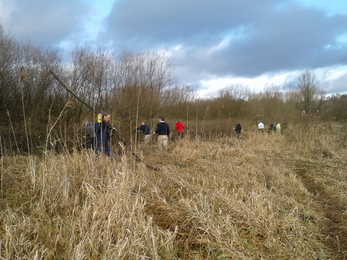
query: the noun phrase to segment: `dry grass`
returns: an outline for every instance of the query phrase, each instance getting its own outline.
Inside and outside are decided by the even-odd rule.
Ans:
[[[171,142],[169,153],[161,153],[156,150],[156,145],[139,147],[138,154],[145,162],[159,167],[161,171],[153,171],[126,154],[114,160],[102,157],[96,161],[93,153],[85,151],[59,155],[47,153],[44,157],[2,157],[2,189],[0,223],[0,259],[343,259],[346,255],[347,214],[346,134],[340,131],[343,126],[315,123],[283,127],[283,134],[261,135],[252,130],[244,131],[241,140],[231,137],[210,141],[184,139],[178,143]]]

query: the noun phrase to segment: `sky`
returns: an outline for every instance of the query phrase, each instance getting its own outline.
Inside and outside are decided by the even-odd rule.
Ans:
[[[180,85],[188,85],[197,90],[199,97],[213,97],[220,89],[233,85],[242,85],[254,91],[261,91],[267,86],[293,86],[302,73],[308,70],[316,75],[317,85],[330,94],[347,92],[347,0],[155,0],[61,0],[57,1],[41,0],[0,0],[0,23],[4,30],[19,40],[30,39],[32,43],[58,49],[67,57],[76,46],[87,45],[119,52],[128,51],[163,50],[170,53],[172,58],[171,75]]]

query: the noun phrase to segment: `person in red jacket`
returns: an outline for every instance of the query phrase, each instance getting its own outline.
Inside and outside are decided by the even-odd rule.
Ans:
[[[185,127],[183,123],[182,123],[177,119],[174,121],[176,122],[175,129],[176,127],[177,136],[177,140],[182,139],[184,136],[184,129]]]

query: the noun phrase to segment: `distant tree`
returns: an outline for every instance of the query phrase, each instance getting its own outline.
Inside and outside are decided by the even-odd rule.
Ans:
[[[20,92],[18,86],[20,66],[19,64],[21,59],[20,52],[20,46],[13,38],[6,34],[0,23],[0,115],[1,117],[6,115],[6,110],[18,110],[21,108],[20,103]]]
[[[108,109],[107,99],[108,93],[107,93],[110,88],[109,83],[110,74],[109,69],[112,60],[109,54],[102,50],[94,51],[87,47],[77,48],[73,54],[72,59],[72,74],[71,89],[86,101],[89,105],[93,107],[95,111],[100,111]]]
[[[329,97],[324,104],[324,108],[322,112],[330,119],[341,120],[346,120],[347,118],[347,95],[345,94],[336,94]]]
[[[55,114],[52,110],[56,108],[60,111],[55,101],[57,100],[52,82],[52,77],[49,72],[49,69],[56,71],[60,69],[60,57],[58,51],[47,49],[33,45],[30,41],[22,42],[18,42],[4,31],[0,24],[0,118],[2,123],[0,127],[0,136],[8,132],[9,126],[13,135],[7,135],[4,139],[6,148],[11,152],[12,138],[16,138],[18,142],[18,150],[27,152],[32,151],[29,147],[38,147],[46,130],[49,111]],[[14,114],[17,120],[9,121]]]
[[[169,97],[163,93],[170,88],[171,83],[169,71],[171,63],[171,57],[165,53],[148,51],[146,52],[125,52],[115,58],[112,68],[112,82],[113,88],[110,92],[110,102],[111,110],[117,115],[119,123],[124,126],[137,124],[139,120],[145,120],[150,124],[152,120],[158,116],[160,111],[166,104]]]
[[[225,118],[235,117],[239,118],[245,116],[245,111],[246,113],[245,106],[246,100],[250,98],[251,94],[250,90],[247,86],[239,85],[230,85],[218,91],[218,96],[215,100],[219,105],[219,109],[218,118],[221,116]]]
[[[317,111],[321,111],[324,106],[324,104],[327,100],[326,91],[322,89],[318,89],[317,94],[317,100],[316,109]]]
[[[301,96],[302,105],[302,109],[306,111],[306,112],[310,112],[311,107],[313,103],[315,96],[318,92],[317,83],[316,78],[314,74],[307,70],[299,76],[299,82],[297,87],[298,91]]]

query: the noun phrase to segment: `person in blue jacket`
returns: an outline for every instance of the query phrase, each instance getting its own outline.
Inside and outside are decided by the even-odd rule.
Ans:
[[[144,139],[143,139],[146,144],[149,144],[151,140],[151,134],[150,136],[151,131],[149,126],[147,125],[145,121],[142,121],[141,125],[140,126],[136,128],[136,130],[140,130],[142,131],[144,135]]]

